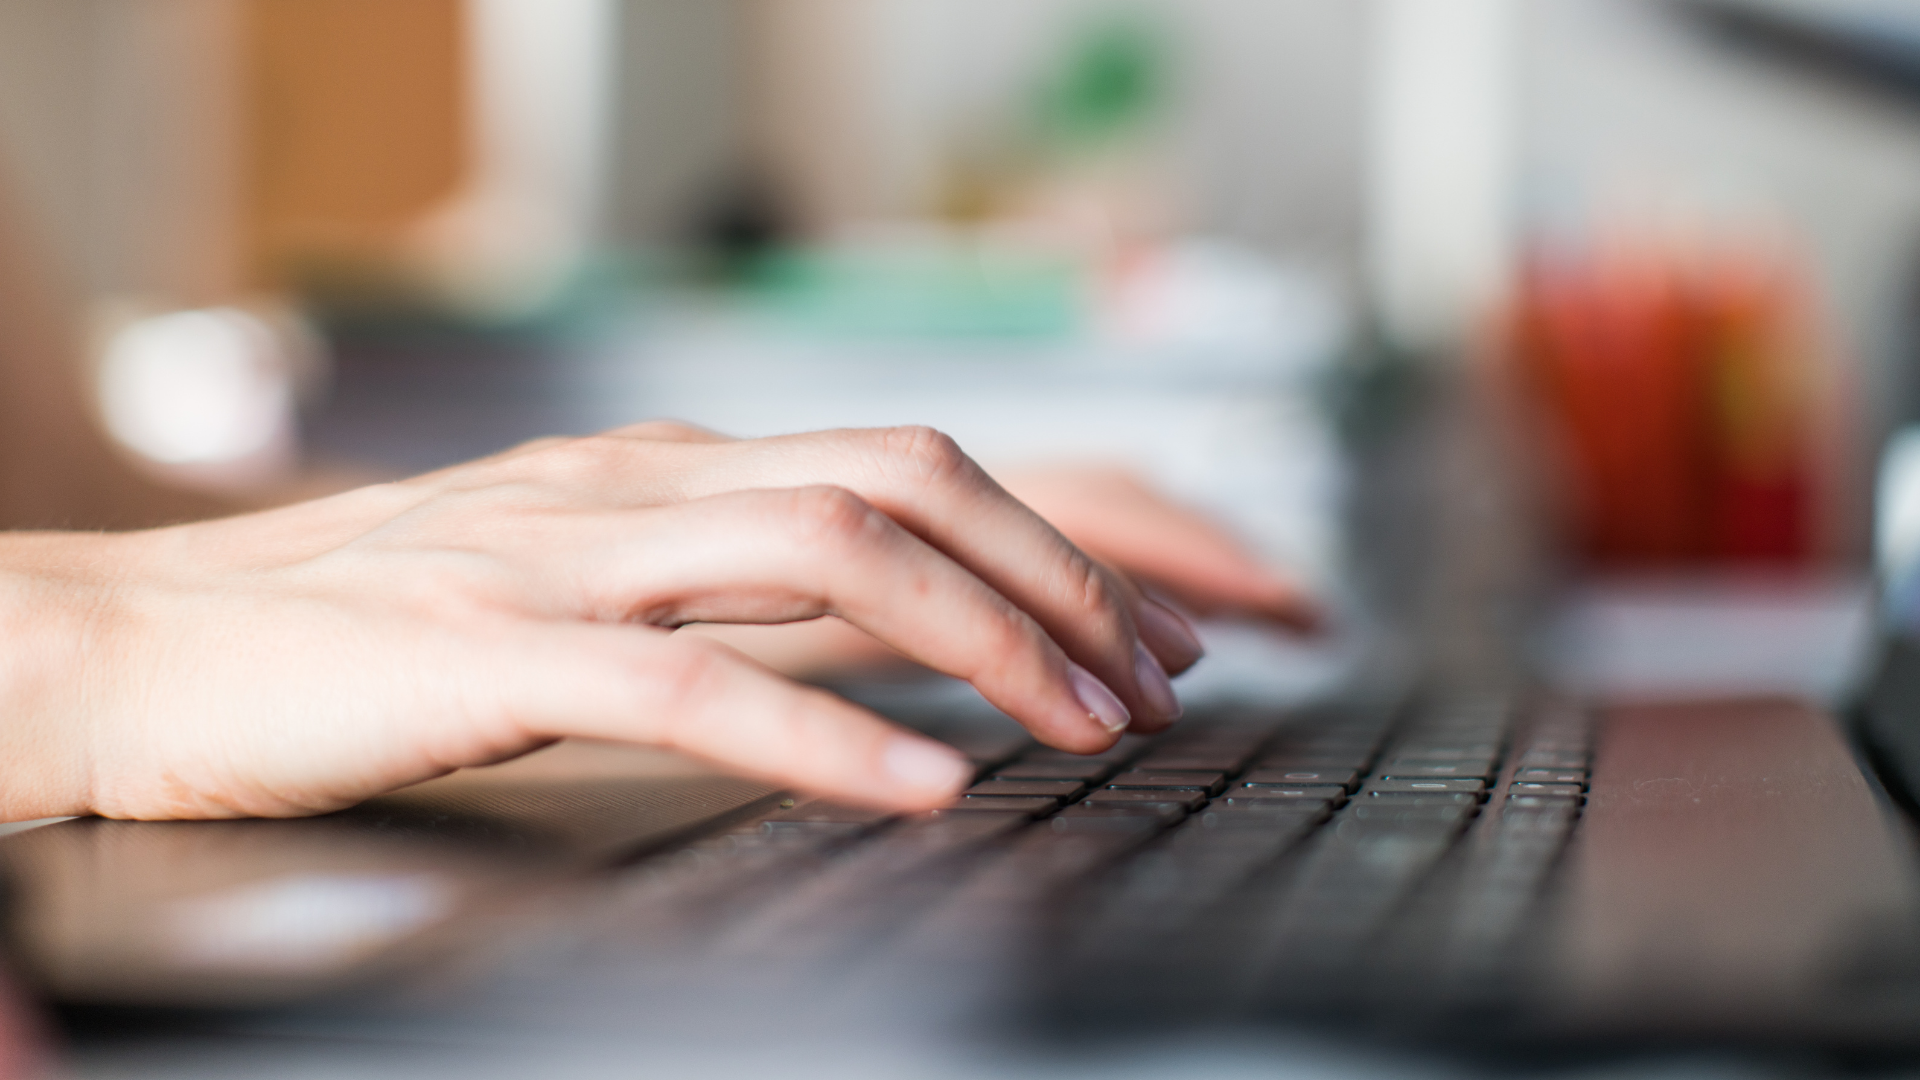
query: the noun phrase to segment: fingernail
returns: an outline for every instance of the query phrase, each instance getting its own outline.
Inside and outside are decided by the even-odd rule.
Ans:
[[[1130,714],[1115,694],[1098,679],[1079,665],[1069,662],[1069,677],[1078,701],[1092,719],[1109,732],[1122,732],[1130,723]]]
[[[967,760],[956,752],[923,739],[900,737],[892,740],[882,754],[883,766],[895,779],[910,787],[931,791],[957,792],[966,786],[973,776],[973,768]]]
[[[1188,622],[1174,611],[1148,598],[1140,604],[1137,614],[1139,621],[1148,624],[1157,635],[1179,643],[1186,648],[1197,658],[1205,654],[1205,649]]]
[[[1143,644],[1136,643],[1136,677],[1140,691],[1152,707],[1166,719],[1175,719],[1182,715],[1183,710],[1163,668]]]

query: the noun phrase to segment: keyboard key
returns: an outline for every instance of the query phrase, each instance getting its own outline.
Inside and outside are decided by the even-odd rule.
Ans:
[[[1220,772],[1236,772],[1251,754],[1246,752],[1201,752],[1157,751],[1143,757],[1134,764],[1136,769],[1151,771],[1174,770]]]
[[[1447,792],[1435,793],[1382,792],[1373,791],[1363,797],[1363,801],[1390,802],[1407,806],[1448,805],[1477,806],[1484,797],[1484,793]]]
[[[764,833],[772,835],[792,834],[822,836],[841,836],[852,837],[867,831],[874,826],[852,822],[774,820],[766,820],[761,823],[761,828]]]
[[[1018,780],[1075,780],[1085,782],[1096,781],[1105,777],[1116,767],[1110,763],[1096,760],[1069,761],[1016,762],[993,770],[993,779]]]
[[[1139,788],[1162,788],[1206,791],[1209,795],[1216,794],[1225,787],[1225,777],[1220,771],[1130,771],[1114,776],[1107,786],[1114,789]]]
[[[1180,807],[1169,804],[1143,804],[1127,808],[1090,806],[1081,804],[1072,807],[1051,819],[1048,824],[1057,833],[1084,832],[1155,832],[1184,817],[1186,812]]]
[[[1509,785],[1509,795],[1555,796],[1578,797],[1583,793],[1581,785],[1573,783],[1516,782]]]
[[[1521,782],[1577,784],[1584,785],[1588,779],[1585,770],[1575,769],[1527,768],[1516,772],[1514,779]]]
[[[1032,817],[1049,813],[1059,806],[1059,800],[1051,797],[983,796],[964,795],[950,806],[934,813],[952,812],[961,813],[1017,813]]]
[[[976,784],[964,793],[969,796],[1049,797],[1061,800],[1071,799],[1085,790],[1085,784],[1071,780],[988,780]]]
[[[1396,761],[1383,766],[1380,772],[1386,777],[1394,779],[1428,779],[1473,778],[1484,780],[1492,778],[1498,772],[1491,761],[1456,762],[1412,761]]]
[[[1316,785],[1334,785],[1349,791],[1354,790],[1358,783],[1359,775],[1356,770],[1326,769],[1281,769],[1266,768],[1253,770],[1243,778],[1243,784]]]
[[[1324,789],[1324,793],[1309,793],[1304,789],[1282,789],[1272,794],[1235,794],[1212,805],[1237,809],[1256,809],[1311,808],[1330,809],[1344,802],[1344,791],[1340,789]]]
[[[1578,806],[1571,800],[1562,799],[1546,800],[1535,797],[1532,805],[1520,805],[1511,798],[1502,806],[1501,817],[1503,826],[1513,829],[1556,836],[1562,835],[1578,814]]]
[[[1027,825],[1031,819],[1031,814],[1016,812],[998,812],[970,807],[961,813],[947,808],[908,817],[902,826],[886,834],[886,840],[899,844],[921,844],[935,846],[983,841],[1011,833]]]
[[[1519,761],[1522,766],[1528,768],[1573,769],[1586,769],[1588,765],[1588,754],[1580,752],[1531,750],[1520,755]]]
[[[1475,803],[1468,801],[1440,804],[1420,804],[1413,801],[1393,799],[1358,802],[1343,815],[1349,820],[1374,823],[1405,824],[1433,823],[1452,824],[1462,822],[1474,813]]]
[[[1318,754],[1311,755],[1299,754],[1270,754],[1259,757],[1254,763],[1253,768],[1261,770],[1271,770],[1328,769],[1361,771],[1372,755],[1349,755],[1345,756]]]
[[[1090,794],[1078,805],[1101,806],[1120,806],[1150,804],[1177,805],[1187,811],[1196,810],[1207,802],[1205,792],[1176,789],[1101,789]]]
[[[778,810],[764,818],[763,822],[873,825],[893,816],[891,812],[864,807],[847,806],[823,800],[814,800]]]
[[[1505,808],[1577,808],[1582,800],[1576,796],[1554,795],[1510,795],[1503,804]]]
[[[1455,744],[1410,741],[1396,744],[1390,751],[1390,760],[1423,761],[1470,761],[1493,760],[1499,756],[1499,747],[1488,743]]]
[[[1230,794],[1230,798],[1256,798],[1279,799],[1291,798],[1320,799],[1338,801],[1344,799],[1348,789],[1338,785],[1273,784],[1247,783],[1236,786]]]
[[[1373,781],[1367,790],[1375,794],[1409,794],[1414,795],[1452,793],[1477,794],[1484,790],[1485,784],[1483,780],[1475,778],[1458,778],[1454,779],[1406,779],[1402,780],[1386,779]]]
[[[1330,797],[1316,798],[1299,797],[1291,798],[1267,798],[1234,794],[1208,803],[1199,813],[1203,814],[1219,812],[1265,815],[1304,815],[1317,820],[1332,811],[1344,801]]]

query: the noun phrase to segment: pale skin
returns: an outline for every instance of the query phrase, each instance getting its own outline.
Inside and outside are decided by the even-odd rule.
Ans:
[[[1214,526],[1111,469],[1005,473],[1020,501],[941,433],[914,427],[733,441],[686,425],[652,422],[585,439],[547,440],[436,473],[252,513],[127,532],[0,532],[0,788],[0,820],[83,814],[143,819],[302,815],[323,812],[460,768],[498,762],[573,736],[669,747],[792,788],[904,811],[948,802],[971,776],[953,751],[753,659],[895,654],[963,679],[1048,745],[1085,753],[1174,722],[1181,710],[1167,679],[1197,661],[1201,647],[1181,613],[1141,591],[1132,572],[1181,604],[1306,627],[1315,619],[1310,601]],[[84,524],[201,517],[214,508],[157,490],[100,445],[62,356],[74,347],[58,298],[20,257],[26,242],[0,213],[0,347],[0,464],[0,522]],[[728,628],[799,623],[780,632]]]

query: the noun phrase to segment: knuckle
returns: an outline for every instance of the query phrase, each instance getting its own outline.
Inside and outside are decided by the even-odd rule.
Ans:
[[[1073,580],[1078,592],[1078,601],[1085,611],[1107,623],[1117,623],[1120,609],[1120,590],[1105,570],[1083,554],[1076,552],[1073,556]]]
[[[514,446],[498,456],[500,460],[510,460],[545,453],[571,440],[562,436],[544,436],[525,441]]]
[[[848,489],[832,486],[814,486],[791,492],[788,513],[798,538],[804,543],[839,547],[851,544],[868,535],[876,524],[877,511],[861,497]]]
[[[648,691],[664,703],[659,719],[666,725],[664,732],[671,739],[674,721],[697,713],[693,706],[702,701],[719,696],[730,666],[718,647],[696,639],[676,637],[671,648],[662,650],[657,659],[642,675]]]
[[[701,442],[718,441],[720,437],[713,432],[691,423],[675,419],[656,419],[640,422],[617,429],[617,435],[631,439],[679,442]]]
[[[952,437],[932,427],[915,425],[885,429],[880,432],[881,452],[889,465],[919,483],[935,483],[970,474],[978,468]]]
[[[631,440],[603,434],[555,440],[524,459],[535,475],[544,479],[565,481],[604,475],[629,468],[637,454],[638,444]]]
[[[391,596],[407,609],[437,625],[460,626],[513,603],[522,591],[515,586],[515,575],[495,558],[476,552],[442,549],[423,557],[407,560],[404,572],[394,575]]]
[[[1008,605],[983,638],[984,652],[995,667],[1003,667],[1021,658],[1037,654],[1044,649],[1045,633],[1030,619]]]

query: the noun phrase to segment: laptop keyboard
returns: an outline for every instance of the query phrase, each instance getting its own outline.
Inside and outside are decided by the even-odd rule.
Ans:
[[[640,863],[624,873],[625,911],[643,911],[648,939],[691,960],[797,961],[815,971],[873,962],[1025,965],[1024,986],[1068,1014],[1110,1022],[1146,1010],[1161,1018],[1169,1006],[1239,1014],[1333,1008],[1410,996],[1452,1007],[1487,1003],[1510,988],[1509,964],[1547,877],[1582,810],[1589,761],[1585,722],[1576,712],[1543,710],[1525,716],[1501,699],[1458,698],[1398,712],[1358,708],[1283,714],[1239,709],[1192,717],[1158,738],[1128,737],[1110,751],[1085,758],[965,726],[931,731],[965,751],[979,767],[979,781],[948,809],[906,817],[794,798],[751,820]]]

